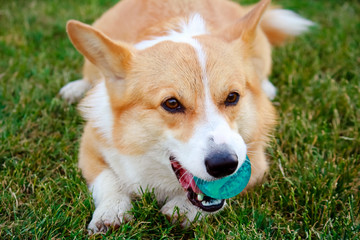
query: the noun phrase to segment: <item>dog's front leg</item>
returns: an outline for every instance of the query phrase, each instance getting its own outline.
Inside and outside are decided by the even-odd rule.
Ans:
[[[184,195],[180,195],[176,196],[171,199],[162,207],[161,212],[167,216],[170,220],[171,219],[175,221],[180,220],[179,215],[187,217],[182,221],[182,225],[185,227],[189,226],[189,224],[193,221],[194,221],[197,216],[198,212],[199,213],[199,220],[204,214],[204,213],[196,207],[190,203],[188,199],[185,194]]]
[[[91,183],[90,189],[92,192],[96,208],[93,214],[92,219],[88,227],[89,233],[106,232],[110,228],[114,228],[119,227],[124,220],[129,217],[127,212],[131,210],[131,200],[129,195],[121,189],[124,188],[120,185],[117,177],[113,171],[109,169],[105,169],[96,178],[92,185]]]

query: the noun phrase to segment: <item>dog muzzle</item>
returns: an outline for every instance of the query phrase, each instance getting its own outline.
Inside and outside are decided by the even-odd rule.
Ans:
[[[207,181],[194,176],[181,165],[174,157],[170,157],[171,166],[179,182],[184,189],[187,193],[187,197],[192,204],[207,212],[214,212],[220,210],[223,206],[226,201],[224,200],[235,196],[242,192],[247,185],[249,181],[251,174],[251,166],[249,158],[246,155],[246,159],[239,169],[231,175],[212,181]]]

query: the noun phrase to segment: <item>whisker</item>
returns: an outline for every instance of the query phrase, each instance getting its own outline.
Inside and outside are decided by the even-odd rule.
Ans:
[[[186,172],[179,178],[179,183],[183,177],[188,173]]]
[[[195,179],[193,178],[196,185],[198,186],[199,179]]]
[[[254,142],[250,142],[245,145],[252,145],[260,143],[263,143],[265,141],[252,141]]]
[[[247,159],[244,161],[248,161],[250,164],[252,169],[253,168],[255,170],[259,169],[249,160]]]
[[[183,170],[187,171],[185,169],[181,167],[181,168],[178,169],[174,172],[176,173],[183,169]]]

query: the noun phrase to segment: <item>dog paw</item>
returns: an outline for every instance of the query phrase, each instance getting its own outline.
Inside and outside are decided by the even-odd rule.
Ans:
[[[91,221],[88,226],[88,230],[89,234],[104,233],[110,230],[115,230],[120,227],[121,224],[127,221],[130,221],[132,217],[128,212],[130,210],[130,206],[129,208],[123,204],[118,204],[115,206],[112,204],[105,204],[96,208]]]
[[[78,79],[80,80],[73,81],[67,84],[63,87],[61,89],[59,93],[63,99],[67,101],[70,104],[75,102],[79,100],[85,93],[85,92],[91,88],[91,84],[87,81],[83,79]]]
[[[199,216],[200,219],[202,215],[200,210],[191,204],[186,197],[175,197],[168,202],[161,208],[161,212],[171,221],[173,222],[180,221],[182,226],[185,227],[189,227],[191,223],[192,222]]]

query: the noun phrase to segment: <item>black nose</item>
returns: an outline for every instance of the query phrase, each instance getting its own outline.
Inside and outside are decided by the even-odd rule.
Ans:
[[[231,174],[234,173],[238,165],[238,158],[236,154],[228,151],[217,151],[208,155],[205,159],[205,163],[207,171],[211,176],[218,178],[220,178]]]

